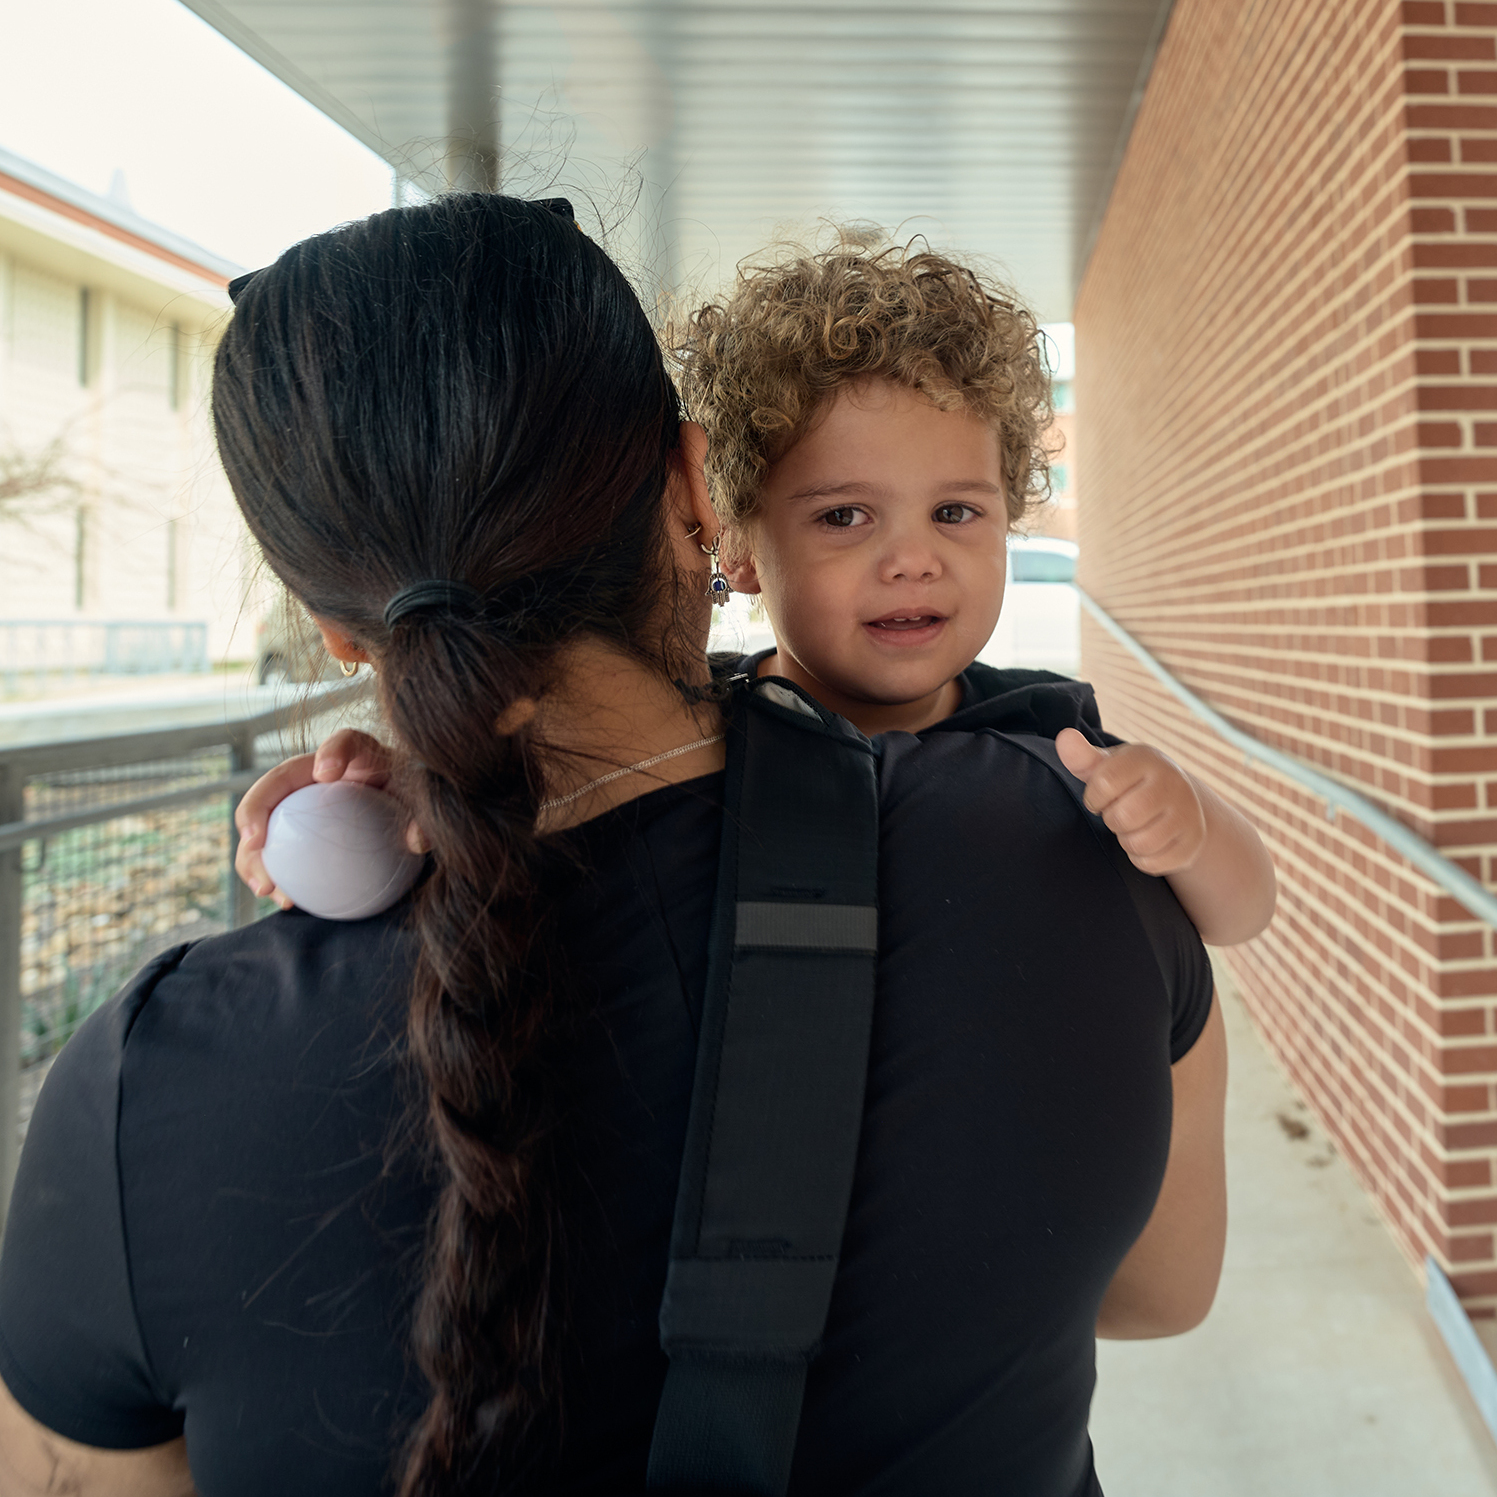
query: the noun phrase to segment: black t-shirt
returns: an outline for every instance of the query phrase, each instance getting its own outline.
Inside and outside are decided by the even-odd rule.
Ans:
[[[809,1376],[791,1491],[871,1497],[1079,1497],[1097,1491],[1086,1427],[1094,1376],[1094,1318],[1113,1271],[1149,1217],[1167,1157],[1173,1063],[1193,1045],[1208,1015],[1212,980],[1200,940],[1163,882],[1134,872],[1055,772],[1014,737],[944,730],[882,739],[881,952],[865,1118],[848,1226],[823,1349]],[[0,1260],[0,1377],[42,1425],[87,1445],[137,1449],[183,1433],[201,1497],[368,1497],[385,1491],[400,1442],[426,1398],[406,1342],[434,1184],[411,1142],[414,1088],[401,1059],[402,1013],[411,952],[398,911],[363,923],[330,923],[293,912],[163,955],[81,1029],[56,1062],[31,1122]],[[651,793],[564,836],[585,870],[564,896],[570,959],[592,1005],[565,1072],[576,1140],[562,1196],[568,1239],[563,1377],[566,1437],[559,1469],[534,1492],[639,1493],[665,1365],[656,1327],[692,1076],[719,840],[720,774]]]

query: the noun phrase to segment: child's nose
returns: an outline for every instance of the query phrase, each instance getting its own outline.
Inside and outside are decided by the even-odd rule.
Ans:
[[[914,541],[910,541],[890,547],[886,555],[883,569],[886,580],[930,582],[940,576],[941,570],[939,559],[933,549]]]

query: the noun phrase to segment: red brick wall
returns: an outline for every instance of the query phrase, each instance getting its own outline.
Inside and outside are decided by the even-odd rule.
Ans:
[[[1497,882],[1497,207],[1497,5],[1424,0],[1178,0],[1080,293],[1077,316],[1082,585],[1176,674],[1247,730],[1356,786],[1473,872]],[[1497,1308],[1497,959],[1491,933],[1353,822],[1327,822],[1323,804],[1270,772],[1250,771],[1088,620],[1083,659],[1113,729],[1160,744],[1225,789],[1256,817],[1281,873],[1280,913],[1268,934],[1228,956],[1260,1028],[1332,1133],[1413,1259],[1433,1251],[1477,1315]]]

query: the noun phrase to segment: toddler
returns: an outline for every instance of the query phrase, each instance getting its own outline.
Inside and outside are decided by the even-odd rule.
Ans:
[[[984,705],[1011,692],[1024,692],[1023,711],[1054,734],[1058,754],[1138,868],[1166,878],[1208,944],[1229,945],[1258,935],[1272,915],[1275,887],[1271,861],[1251,825],[1225,801],[1157,750],[1103,736],[1089,688],[1046,672],[1002,672],[972,663],[993,632],[1003,600],[1007,537],[1047,492],[1049,385],[1035,320],[1010,292],[966,266],[926,251],[846,241],[823,253],[794,252],[741,270],[732,296],[681,321],[668,334],[689,414],[707,430],[706,474],[724,527],[720,565],[735,591],[761,595],[778,647],[745,660],[743,668],[788,679],[866,733],[919,732],[966,710],[980,720]]]

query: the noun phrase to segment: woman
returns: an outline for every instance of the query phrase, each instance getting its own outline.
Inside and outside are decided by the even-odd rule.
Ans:
[[[683,424],[646,317],[619,271],[556,207],[472,194],[384,214],[298,245],[244,287],[219,353],[214,400],[221,452],[237,498],[272,567],[315,615],[336,657],[372,661],[397,751],[396,785],[431,844],[432,870],[408,906],[370,921],[335,925],[292,912],[158,958],[63,1051],[32,1121],[0,1265],[0,1492],[311,1494],[640,1491],[665,1366],[656,1328],[695,1052],[722,806],[720,720],[705,693],[708,557],[717,526],[701,474],[701,430]],[[1210,1305],[1221,1255],[1224,1048],[1200,941],[1156,881],[1120,874],[1065,792],[992,734],[948,733],[892,744],[883,768],[879,994],[858,1173],[826,1336],[807,1385],[792,1491],[1081,1497],[1097,1491],[1086,1433],[1095,1334],[1166,1335],[1197,1323]]]

